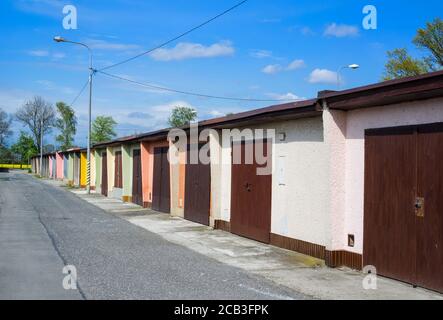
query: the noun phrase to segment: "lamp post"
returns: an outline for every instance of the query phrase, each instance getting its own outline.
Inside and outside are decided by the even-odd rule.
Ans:
[[[91,126],[92,118],[91,114],[92,108],[92,91],[93,77],[95,70],[93,67],[93,56],[92,51],[90,47],[83,43],[68,40],[63,38],[59,36],[55,36],[53,40],[59,43],[63,42],[66,43],[70,43],[82,46],[88,49],[89,55],[89,96],[88,129],[87,153],[87,183],[86,188],[87,194],[90,194],[90,171],[91,149]]]
[[[346,69],[350,69],[355,70],[359,68],[360,66],[357,64],[351,64],[349,65],[340,67],[337,72],[337,86],[340,90],[340,81],[341,79],[340,74],[341,70]]]
[[[42,176],[44,175],[42,175],[43,155],[43,127],[44,123],[43,118],[43,114],[41,119],[40,126],[40,170],[39,175]]]

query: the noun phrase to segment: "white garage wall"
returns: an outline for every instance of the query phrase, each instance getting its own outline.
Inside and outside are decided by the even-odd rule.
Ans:
[[[279,122],[253,127],[253,129],[275,129],[277,134],[276,141],[273,145],[273,158],[272,209],[271,232],[288,237],[318,244],[325,245],[326,214],[328,186],[326,182],[328,171],[327,151],[323,136],[323,122],[321,117],[311,118]],[[219,157],[221,164],[212,167],[212,217],[230,222],[231,176],[231,147],[229,141],[221,141],[221,134],[219,142],[210,144],[212,148],[217,147],[221,150]],[[286,133],[286,141],[279,141],[279,133]]]

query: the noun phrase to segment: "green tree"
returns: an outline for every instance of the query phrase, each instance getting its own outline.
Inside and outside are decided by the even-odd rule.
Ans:
[[[405,77],[419,75],[428,72],[429,69],[427,64],[423,60],[415,59],[410,56],[405,48],[400,49],[396,49],[387,53],[388,57],[388,61],[385,66],[385,72],[382,80],[390,80]]]
[[[10,164],[16,162],[16,158],[14,154],[11,151],[11,150],[3,146],[0,146],[0,163]]]
[[[92,125],[91,141],[93,145],[94,144],[111,140],[113,138],[116,136],[115,130],[114,129],[117,124],[114,119],[110,116],[97,116]]]
[[[181,127],[187,125],[192,121],[194,121],[197,117],[197,112],[193,108],[176,106],[173,110],[168,120],[168,124],[172,127]]]
[[[31,157],[32,157],[38,154],[38,149],[34,141],[33,137],[22,131],[21,131],[18,139],[16,143],[11,146],[11,151],[17,156],[18,160],[22,163],[29,163]]]
[[[56,106],[58,117],[55,122],[55,126],[60,132],[60,134],[56,136],[56,140],[60,145],[61,150],[64,151],[72,147],[73,147],[74,137],[76,133],[77,119],[75,115],[75,111],[71,107],[67,105],[63,102],[57,102]]]
[[[424,50],[428,55],[421,58],[415,58],[409,55],[405,48],[396,49],[388,52],[388,60],[385,66],[383,80],[388,80],[411,76],[419,75],[425,73],[439,70],[443,68],[443,22],[440,18],[436,18],[433,22],[428,22],[425,28],[421,28],[417,30],[417,33],[413,41],[417,48]]]
[[[414,44],[419,48],[430,52],[430,55],[424,59],[432,70],[437,70],[443,68],[443,22],[440,18],[436,18],[433,22],[428,22],[425,28],[418,29],[417,33],[413,41]]]
[[[5,147],[6,141],[6,140],[12,133],[11,129],[10,131],[11,120],[6,112],[4,112],[0,107],[0,147]]]

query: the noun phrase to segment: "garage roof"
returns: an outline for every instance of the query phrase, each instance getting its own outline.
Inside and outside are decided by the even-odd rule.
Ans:
[[[322,102],[327,102],[329,108],[339,110],[352,110],[354,109],[388,105],[396,103],[426,99],[443,96],[443,71],[438,71],[432,73],[388,81],[366,86],[359,87],[342,91],[327,91],[319,92],[318,97],[314,99],[276,105],[203,121],[198,123],[199,128],[226,128],[250,125],[273,121],[293,119],[304,117],[320,116],[322,112]],[[133,135],[94,145],[96,147],[116,146],[125,143],[144,141],[153,141],[166,138],[170,128],[169,128],[137,135]],[[185,130],[189,129],[189,126],[180,128]]]

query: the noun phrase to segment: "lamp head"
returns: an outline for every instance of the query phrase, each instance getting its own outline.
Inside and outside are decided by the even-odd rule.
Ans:
[[[63,37],[59,36],[55,36],[53,39],[54,41],[60,43],[60,42],[64,42],[66,41]]]
[[[357,64],[352,64],[348,66],[350,69],[358,69],[360,66]]]

